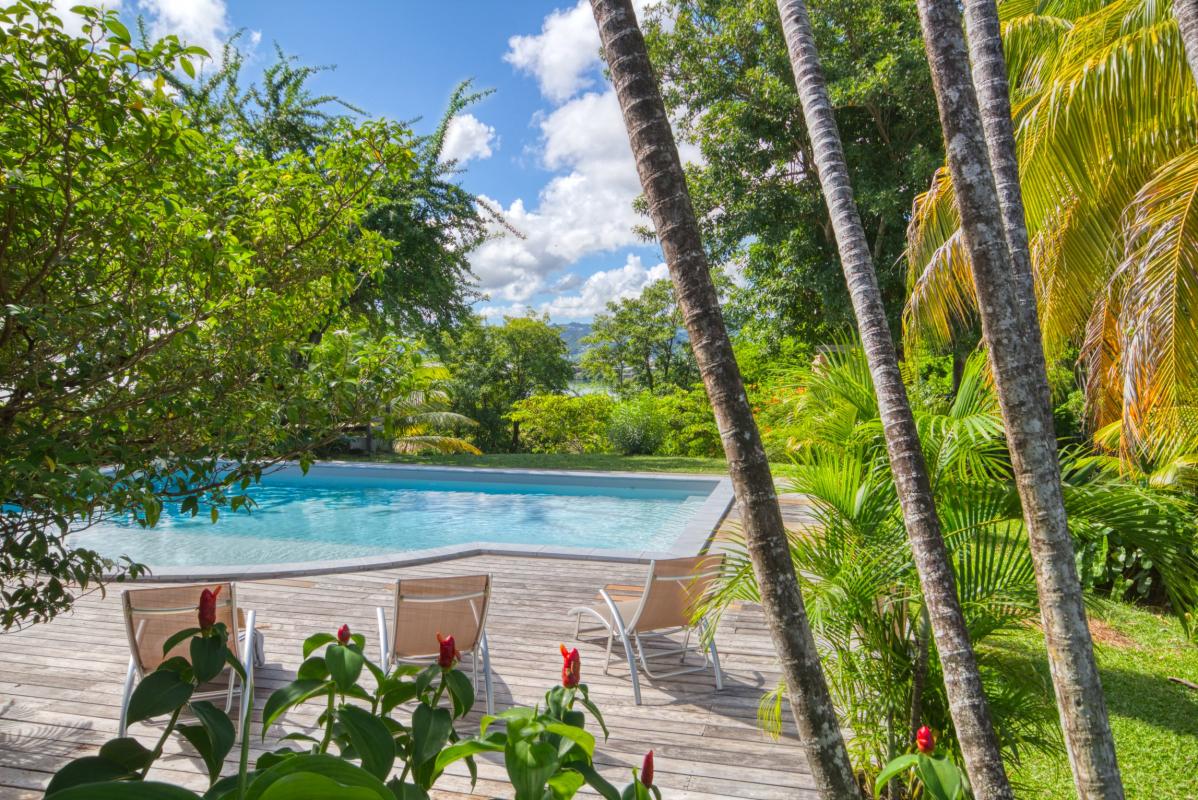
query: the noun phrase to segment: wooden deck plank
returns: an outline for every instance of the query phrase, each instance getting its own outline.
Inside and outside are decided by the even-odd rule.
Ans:
[[[672,800],[814,798],[809,772],[790,725],[781,740],[769,739],[755,724],[756,707],[762,691],[773,687],[778,676],[766,628],[756,607],[741,607],[726,614],[716,635],[726,675],[726,689],[716,694],[709,674],[693,674],[655,682],[642,678],[644,706],[634,706],[626,666],[602,674],[602,644],[580,641],[584,676],[611,729],[611,737],[600,749],[597,765],[606,778],[622,786],[649,747],[656,750],[658,783]],[[560,675],[559,642],[570,642],[574,627],[564,610],[593,601],[600,586],[617,586],[625,592],[642,585],[645,566],[594,561],[480,555],[403,569],[238,583],[239,604],[256,610],[265,629],[267,665],[258,671],[255,720],[269,692],[289,681],[302,660],[301,643],[311,632],[336,629],[342,622],[368,637],[368,650],[376,649],[375,606],[390,604],[390,587],[397,578],[490,572],[494,577],[492,609],[488,622],[497,705],[536,703]],[[37,797],[53,772],[69,760],[95,752],[100,743],[115,735],[127,652],[118,591],[83,597],[71,615],[6,636],[0,651],[0,799]],[[480,763],[480,780],[472,795],[465,768],[452,770],[438,784],[440,798],[506,796],[502,762],[491,758]],[[205,786],[198,760],[178,739],[170,742],[154,776],[201,789]],[[273,748],[276,734],[312,728],[318,710],[313,705],[287,714],[282,727],[261,746],[255,732],[252,752]],[[131,731],[145,740],[154,735],[154,725],[137,725]],[[464,732],[477,729],[477,711],[461,726]]]

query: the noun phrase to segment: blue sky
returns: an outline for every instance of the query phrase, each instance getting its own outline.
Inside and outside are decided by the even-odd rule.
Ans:
[[[447,147],[464,168],[462,183],[501,212],[525,237],[501,236],[485,244],[471,259],[481,287],[490,297],[478,310],[491,318],[532,309],[559,321],[589,320],[607,300],[634,295],[648,282],[666,275],[659,248],[638,242],[632,228],[645,222],[629,206],[640,190],[615,98],[602,75],[593,20],[586,0],[532,0],[499,2],[482,0],[329,3],[301,0],[105,0],[128,17],[143,16],[157,35],[171,32],[216,52],[224,38],[242,28],[254,70],[272,61],[274,42],[306,64],[337,65],[313,81],[316,90],[341,97],[374,115],[406,120],[422,116],[416,130],[426,132],[439,120],[451,91],[461,80],[474,79],[476,87],[495,91],[455,121]],[[61,0],[58,4],[67,8],[79,0]]]

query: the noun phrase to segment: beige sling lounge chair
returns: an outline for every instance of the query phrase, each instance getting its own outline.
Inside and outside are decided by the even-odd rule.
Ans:
[[[600,590],[601,603],[591,606],[581,606],[570,609],[567,613],[576,617],[575,639],[605,633],[607,653],[603,674],[610,674],[613,641],[618,637],[623,646],[630,671],[635,703],[642,704],[637,662],[650,679],[659,679],[713,669],[716,690],[724,688],[715,641],[703,642],[708,623],[705,619],[693,620],[692,612],[721,571],[723,555],[712,555],[650,562],[647,578],[639,599],[616,601],[606,588]],[[694,652],[702,656],[704,663],[662,672],[653,672],[649,661],[676,656],[683,665],[688,654]],[[665,645],[646,654],[643,639]],[[584,630],[582,624],[584,615],[599,623]],[[680,645],[676,640],[665,638],[678,633],[685,634]],[[691,634],[697,630],[699,635],[692,647]]]
[[[484,682],[488,715],[494,713],[491,670],[485,625],[489,604],[491,584],[490,574],[436,578],[406,579],[395,582],[393,624],[389,626],[385,608],[377,608],[379,636],[384,671],[389,671],[397,663],[429,663],[435,661],[439,652],[437,633],[454,637],[457,649],[462,656],[469,655],[474,686],[477,694],[480,662]]]
[[[255,611],[243,612],[237,605],[234,583],[177,586],[126,590],[122,596],[123,611],[131,654],[126,677],[121,705],[118,736],[126,736],[128,704],[136,682],[155,669],[167,659],[177,656],[189,657],[190,640],[185,640],[164,655],[163,646],[168,638],[183,629],[196,627],[199,599],[203,589],[221,586],[216,605],[216,622],[224,622],[229,632],[229,646],[242,663],[248,679],[252,680],[255,657],[261,646],[255,635]],[[224,695],[226,713],[231,709],[237,674],[228,667],[227,686],[216,690],[199,692],[192,696],[196,699]],[[251,698],[242,686],[240,712],[236,722],[239,727]]]

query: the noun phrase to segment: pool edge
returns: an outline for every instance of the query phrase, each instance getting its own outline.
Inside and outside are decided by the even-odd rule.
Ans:
[[[370,467],[419,472],[451,471],[457,473],[502,473],[509,476],[533,474],[544,477],[605,476],[615,479],[678,481],[687,479],[714,482],[715,486],[681,531],[669,550],[661,551],[503,544],[478,542],[361,558],[247,566],[227,565],[198,568],[194,567],[164,568],[130,582],[166,583],[222,580],[237,581],[266,580],[401,568],[486,555],[605,561],[621,563],[646,563],[652,560],[697,555],[708,546],[733,504],[735,498],[730,477],[695,473],[651,473],[502,469],[389,464],[369,464]],[[360,462],[321,461],[317,463],[341,466]]]

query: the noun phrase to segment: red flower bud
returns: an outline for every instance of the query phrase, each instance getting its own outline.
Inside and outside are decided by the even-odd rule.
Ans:
[[[344,646],[349,644],[351,636],[348,624],[344,624],[337,630],[337,638],[340,644]]]
[[[925,725],[918,729],[915,738],[917,748],[921,753],[930,754],[934,751],[935,743],[935,738],[930,728]]]
[[[443,669],[451,669],[457,661],[460,654],[457,649],[454,637],[451,635],[443,637],[439,632],[436,634],[439,645],[439,654],[437,663]]]
[[[564,660],[562,671],[562,683],[564,687],[571,688],[576,686],[580,683],[581,674],[580,657],[577,649],[567,650],[564,644],[560,644],[560,650]]]
[[[646,787],[652,787],[654,775],[654,760],[653,751],[651,750],[645,755],[640,776],[639,777],[641,783]]]
[[[204,631],[209,630],[215,622],[216,618],[216,599],[222,587],[219,584],[214,590],[204,589],[201,593],[198,609],[198,615],[199,627]]]

